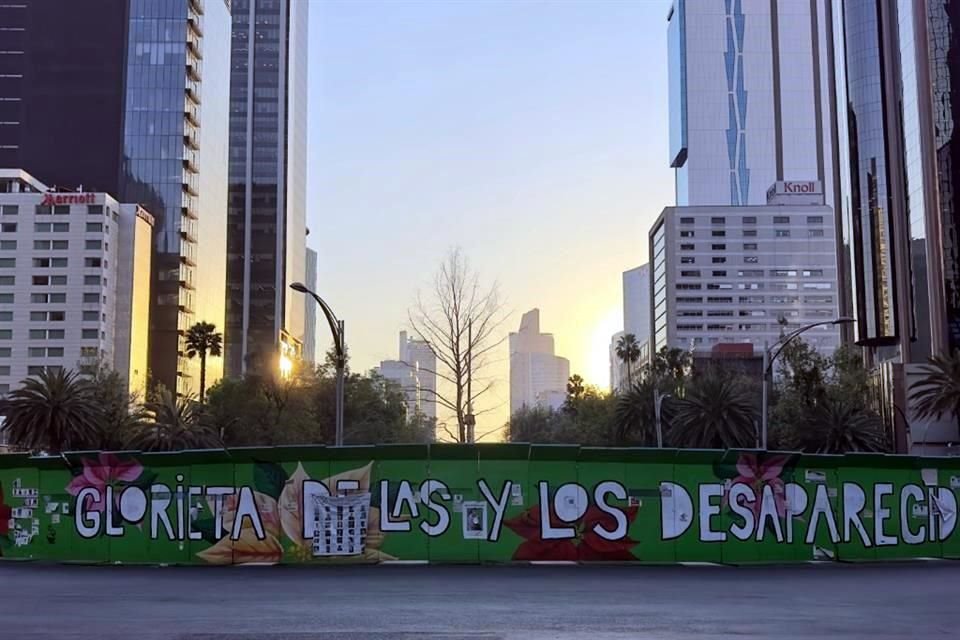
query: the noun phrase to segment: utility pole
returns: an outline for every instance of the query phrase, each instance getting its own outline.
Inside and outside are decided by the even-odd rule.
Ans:
[[[467,366],[467,413],[465,417],[466,435],[466,441],[471,444],[475,442],[475,427],[476,421],[473,413],[472,390],[472,318],[468,322]]]

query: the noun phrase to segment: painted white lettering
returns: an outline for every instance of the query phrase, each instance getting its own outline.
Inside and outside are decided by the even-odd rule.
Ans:
[[[576,533],[574,527],[554,527],[551,521],[549,487],[546,481],[538,482],[541,535],[541,540],[547,540],[570,539],[575,537]]]
[[[620,509],[606,503],[606,498],[608,494],[620,500],[627,500],[627,491],[622,484],[612,481],[606,481],[598,484],[594,491],[594,500],[597,508],[614,518],[615,526],[612,530],[605,529],[599,522],[594,525],[593,530],[597,535],[606,540],[613,541],[620,540],[626,537],[629,525],[626,514]]]
[[[114,489],[111,485],[107,485],[105,489],[106,495],[104,504],[105,508],[105,534],[108,536],[119,537],[123,535],[123,528],[117,525],[113,522],[115,505],[114,494]]]
[[[749,506],[755,502],[756,496],[751,486],[747,484],[738,482],[731,486],[728,495],[729,506],[737,516],[743,519],[743,523],[735,522],[731,527],[730,532],[738,539],[744,541],[751,539],[756,524],[753,509]]]
[[[97,511],[87,511],[87,507],[88,497],[91,504],[99,503],[102,499],[100,491],[94,487],[86,487],[81,489],[77,497],[76,507],[74,511],[75,515],[75,526],[77,531],[82,538],[93,538],[98,534],[100,527],[100,513]]]
[[[936,505],[938,529],[938,540],[942,542],[947,540],[956,528],[957,520],[957,510],[958,506],[956,497],[951,489],[946,487],[938,487],[934,496],[934,501]]]
[[[585,514],[588,504],[588,496],[585,488],[576,483],[567,483],[560,486],[554,495],[553,504],[555,514],[560,521],[566,523],[572,523],[577,521]]]
[[[120,495],[119,503],[120,513],[124,520],[133,524],[138,524],[145,518],[147,507],[147,500],[144,490],[136,486],[130,485],[123,489]]]
[[[505,482],[499,499],[495,500],[490,489],[485,480],[481,479],[478,482],[478,486],[484,498],[494,511],[494,518],[492,527],[488,535],[488,540],[495,542],[499,539],[503,519],[507,506],[513,484],[511,480]]]
[[[895,546],[898,542],[897,536],[888,536],[884,534],[883,525],[890,517],[890,509],[883,507],[883,497],[892,495],[894,488],[892,483],[878,483],[874,485],[874,539],[876,546]]]
[[[202,532],[192,530],[192,523],[194,514],[195,504],[202,504],[200,500],[194,501],[194,497],[199,498],[203,495],[203,488],[192,486],[188,488],[188,493],[189,507],[188,512],[190,515],[187,522],[187,538],[190,540],[202,540]]]
[[[440,535],[446,531],[450,523],[450,516],[446,508],[432,500],[432,493],[437,492],[443,500],[449,501],[451,498],[448,488],[442,481],[430,479],[423,482],[420,486],[420,495],[421,501],[426,508],[434,512],[437,516],[437,523],[431,526],[425,518],[420,524],[421,530],[427,535],[432,537]]]
[[[660,483],[661,523],[661,540],[668,540],[677,538],[687,531],[693,522],[693,503],[690,495],[685,488],[678,484],[664,481]]]
[[[835,544],[840,541],[838,530],[828,495],[827,486],[823,484],[818,484],[816,489],[814,503],[812,510],[805,540],[805,544],[814,544],[820,518],[824,517],[827,523],[830,540]]]
[[[231,536],[231,540],[239,540],[242,531],[244,519],[249,519],[258,540],[264,540],[266,537],[260,515],[259,515],[253,490],[249,486],[245,486],[240,488]]]
[[[722,531],[716,531],[711,528],[711,518],[720,513],[720,508],[719,504],[711,504],[711,498],[722,498],[724,488],[722,484],[712,483],[699,485],[699,528],[700,540],[703,542],[721,542],[726,540],[726,533]]]
[[[785,488],[786,504],[786,539],[787,543],[793,543],[793,531],[794,519],[800,516],[805,512],[808,502],[808,497],[805,489],[802,485],[794,483],[788,483]]]
[[[158,524],[162,523],[168,540],[175,540],[172,524],[166,511],[171,501],[171,490],[166,484],[155,484],[151,486],[151,539],[158,539]]]
[[[388,532],[407,532],[411,531],[411,523],[407,520],[396,521],[390,519],[389,496],[389,480],[381,480],[380,485],[380,525],[381,531]]]
[[[777,542],[783,542],[784,538],[776,503],[773,486],[769,484],[765,484],[762,489],[760,513],[758,519],[756,538],[757,541],[762,541],[766,532],[768,522],[772,525]]]
[[[223,516],[224,500],[225,496],[232,495],[235,491],[234,487],[215,486],[207,488],[206,493],[208,497],[212,496],[214,502],[213,506],[214,518],[214,534],[217,541],[224,535],[223,526]]]
[[[871,547],[871,542],[862,522],[860,514],[864,509],[866,504],[866,497],[862,488],[855,483],[847,482],[843,484],[843,542],[851,542],[851,526],[858,532],[865,547]]]
[[[913,545],[923,543],[926,535],[926,526],[920,525],[917,533],[914,533],[910,526],[913,505],[911,503],[911,499],[914,504],[922,503],[924,499],[924,495],[922,490],[919,486],[912,484],[908,484],[901,489],[900,498],[900,526],[902,539],[908,544]]]

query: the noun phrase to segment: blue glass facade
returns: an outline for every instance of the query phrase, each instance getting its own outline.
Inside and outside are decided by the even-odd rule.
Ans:
[[[668,52],[670,148],[670,166],[678,169],[684,165],[687,153],[687,92],[685,8],[686,0],[676,0],[668,18]]]

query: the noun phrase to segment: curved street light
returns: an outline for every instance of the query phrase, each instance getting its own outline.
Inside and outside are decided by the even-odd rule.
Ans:
[[[329,305],[314,292],[298,281],[289,285],[292,290],[309,295],[315,300],[322,310],[330,328],[334,343],[335,362],[337,374],[336,383],[336,401],[335,420],[336,424],[335,437],[335,446],[343,446],[344,400],[344,374],[346,362],[345,331],[344,322],[336,317]]]
[[[762,437],[761,446],[763,450],[767,450],[768,436],[768,388],[771,377],[773,364],[780,355],[785,347],[792,341],[808,330],[821,326],[846,324],[854,322],[854,318],[842,317],[834,320],[818,322],[803,326],[782,337],[769,348],[765,343],[763,352],[762,405]],[[776,348],[776,353],[770,353]]]

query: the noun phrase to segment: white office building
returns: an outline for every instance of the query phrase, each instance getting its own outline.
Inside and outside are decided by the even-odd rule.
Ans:
[[[567,359],[555,355],[554,335],[540,332],[540,309],[533,309],[522,316],[519,331],[509,333],[510,369],[510,407],[511,415],[523,407],[542,407],[559,408],[564,402],[566,395],[566,385],[570,375],[570,365]]]
[[[839,199],[837,169],[834,159],[836,110],[831,0],[674,0],[668,16],[670,119],[670,165],[676,169],[676,206],[733,205],[764,205],[767,188],[776,181],[817,181],[825,186],[825,203],[832,208]]]
[[[426,342],[409,337],[406,331],[401,331],[399,335],[398,359],[382,361],[376,371],[384,378],[397,384],[404,395],[407,407],[407,413],[410,418],[418,415],[431,420],[436,418],[437,367],[435,355]]]
[[[706,351],[718,344],[751,343],[758,353],[765,343],[775,343],[783,334],[805,325],[839,318],[836,249],[833,212],[828,206],[809,204],[810,194],[798,194],[799,204],[792,204],[791,195],[783,190],[797,188],[789,183],[771,189],[771,205],[739,207],[666,207],[649,232],[653,302],[651,343],[656,351],[663,347]],[[824,355],[831,355],[841,342],[837,325],[825,325],[804,333],[804,339]],[[817,183],[806,183],[814,191]]]
[[[651,354],[649,347],[651,299],[650,294],[650,277],[649,264],[645,264],[623,272],[622,279],[623,330],[612,335],[609,349],[611,390],[619,390],[626,382],[626,365],[617,355],[617,344],[624,335],[631,334],[636,338],[640,349],[640,358],[632,367],[637,370],[650,360]]]
[[[146,383],[153,217],[137,204],[119,204],[111,195],[100,192],[54,192],[28,173],[17,169],[0,169],[0,393],[14,389],[27,377],[53,367],[76,369],[82,364],[101,362],[123,375],[132,391],[144,391]]]

